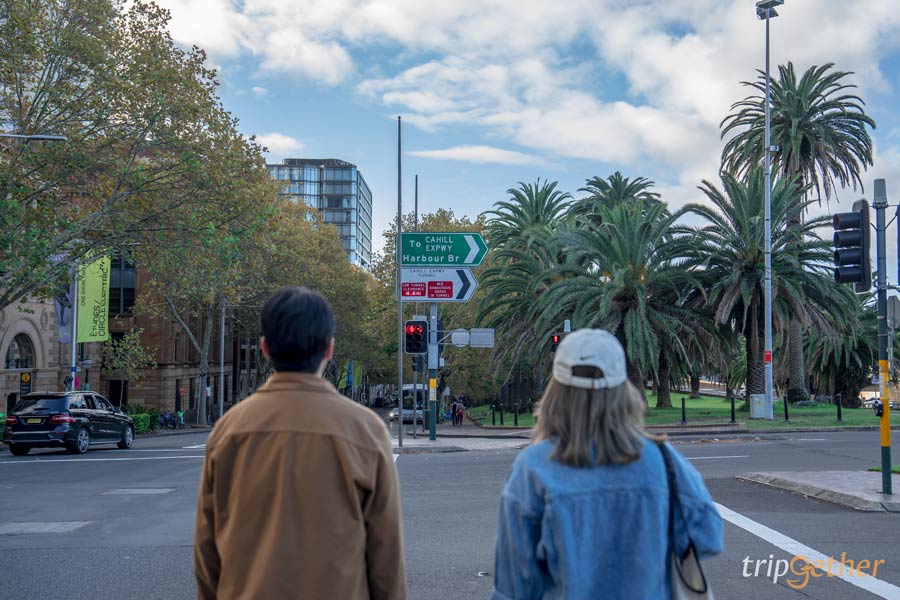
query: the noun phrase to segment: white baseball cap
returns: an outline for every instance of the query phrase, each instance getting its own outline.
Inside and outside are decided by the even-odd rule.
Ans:
[[[618,339],[606,330],[596,329],[581,329],[565,336],[559,345],[555,354],[553,366],[553,378],[561,384],[586,389],[603,389],[617,387],[627,380],[625,353]],[[572,368],[580,366],[592,366],[602,371],[603,375],[597,378],[577,376],[573,375]]]

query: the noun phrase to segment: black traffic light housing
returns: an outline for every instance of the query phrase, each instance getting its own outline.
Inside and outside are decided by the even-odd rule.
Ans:
[[[843,284],[854,283],[856,293],[868,293],[872,287],[870,255],[871,233],[869,217],[869,206],[867,201],[863,199],[854,203],[853,212],[843,213],[838,213],[833,216],[833,227],[835,231],[833,238],[835,249],[834,255],[835,271],[835,282]]]
[[[560,342],[561,336],[555,332],[551,334],[550,343],[551,341],[550,348],[551,352],[555,352]]]
[[[427,320],[408,320],[405,325],[405,353],[415,355],[427,354],[428,348],[428,324]]]

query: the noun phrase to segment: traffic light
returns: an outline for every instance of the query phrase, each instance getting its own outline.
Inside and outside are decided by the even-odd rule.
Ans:
[[[428,348],[428,322],[425,320],[411,320],[406,322],[405,327],[405,353],[414,355],[423,354],[427,354]]]
[[[425,356],[420,354],[413,356],[412,361],[412,368],[413,372],[425,372]]]
[[[854,203],[852,212],[834,214],[833,219],[833,227],[835,231],[833,239],[835,248],[834,256],[835,270],[835,281],[842,284],[854,283],[856,293],[868,293],[871,288],[870,241],[871,237],[868,202],[863,199]]]
[[[555,352],[560,342],[561,336],[555,332],[551,334],[551,343],[550,348],[551,352]]]

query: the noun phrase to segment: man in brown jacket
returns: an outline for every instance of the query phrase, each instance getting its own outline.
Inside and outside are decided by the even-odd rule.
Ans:
[[[399,487],[386,425],[371,411],[343,397],[320,374],[333,352],[334,317],[329,303],[319,294],[304,288],[285,288],[276,293],[263,308],[261,350],[276,370],[262,388],[221,417],[209,438],[201,479],[195,535],[195,573],[199,600],[275,600],[286,599],[333,600],[406,599]]]

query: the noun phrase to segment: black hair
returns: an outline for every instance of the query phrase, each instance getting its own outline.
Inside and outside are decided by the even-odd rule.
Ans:
[[[335,328],[335,319],[331,306],[322,294],[304,287],[285,287],[273,294],[262,309],[261,324],[269,354],[269,360],[276,371],[315,373],[319,369],[333,337]]]

